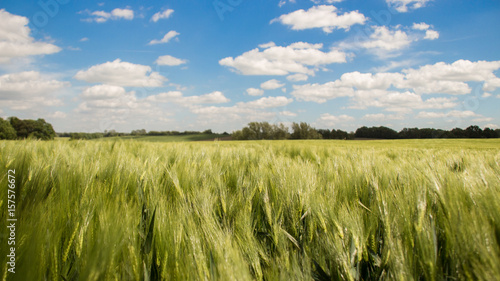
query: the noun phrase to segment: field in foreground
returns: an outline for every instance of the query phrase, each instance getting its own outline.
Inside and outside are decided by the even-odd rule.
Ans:
[[[417,141],[312,141],[169,143],[152,143],[136,141],[74,141],[70,142],[0,141],[0,263],[1,280],[340,280],[498,280],[500,276],[500,143],[496,140],[421,140]],[[10,168],[16,170],[16,274],[7,274],[7,172]]]

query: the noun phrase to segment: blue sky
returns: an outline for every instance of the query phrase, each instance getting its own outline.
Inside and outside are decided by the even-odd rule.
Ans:
[[[0,117],[45,118],[58,132],[114,130],[128,132],[135,129],[158,130],[195,130],[234,131],[253,121],[267,121],[273,123],[307,122],[318,128],[353,130],[361,126],[388,126],[398,130],[407,127],[430,127],[448,129],[476,124],[482,127],[498,128],[500,124],[500,57],[498,51],[500,47],[500,3],[496,1],[424,0],[302,0],[252,1],[248,0],[180,1],[84,1],[58,0],[23,1],[2,0],[0,7]]]

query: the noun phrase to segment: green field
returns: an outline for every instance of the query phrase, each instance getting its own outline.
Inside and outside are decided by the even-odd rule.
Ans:
[[[91,141],[0,141],[0,221],[0,280],[500,280],[500,141],[494,140],[307,141],[280,141],[152,143],[135,139]],[[16,219],[16,274],[8,273],[7,217],[8,169],[15,169]]]

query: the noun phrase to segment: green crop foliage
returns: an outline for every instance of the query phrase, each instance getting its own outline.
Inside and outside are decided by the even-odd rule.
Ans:
[[[174,143],[155,143],[130,140],[104,141],[50,141],[0,141],[0,280],[498,280],[500,276],[500,142],[496,140],[313,141],[273,141]],[[16,169],[16,274],[7,273],[7,169]]]

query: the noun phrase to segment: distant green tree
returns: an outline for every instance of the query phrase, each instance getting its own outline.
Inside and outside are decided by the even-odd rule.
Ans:
[[[316,129],[312,127],[308,124],[304,122],[298,123],[293,122],[295,123],[292,123],[292,129],[291,138],[294,139],[319,139],[322,137],[321,136]]]
[[[44,140],[53,140],[56,134],[51,124],[46,122],[44,119],[31,120],[29,119],[22,120],[16,117],[12,117],[8,119],[10,123],[15,130],[18,138],[22,139],[31,138],[39,139]]]
[[[496,138],[497,136],[496,137],[496,133],[493,129],[486,127],[483,131],[483,136],[486,138]]]
[[[265,139],[270,140],[280,140],[287,139],[289,136],[288,128],[283,124],[270,124],[267,122],[251,122],[245,127],[241,130],[234,131],[232,135],[233,140],[261,140]]]
[[[472,125],[474,126],[470,126],[465,130],[467,138],[481,138],[483,137],[483,133],[482,129],[478,126],[476,125]]]
[[[147,133],[145,129],[142,129],[138,130],[133,130],[131,131],[131,135],[146,135],[146,133]]]
[[[12,140],[17,138],[17,135],[15,130],[10,123],[2,118],[0,118],[0,139]]]
[[[272,127],[272,135],[274,140],[284,140],[289,138],[290,136],[289,129],[282,123],[281,123],[277,125],[275,123]]]

